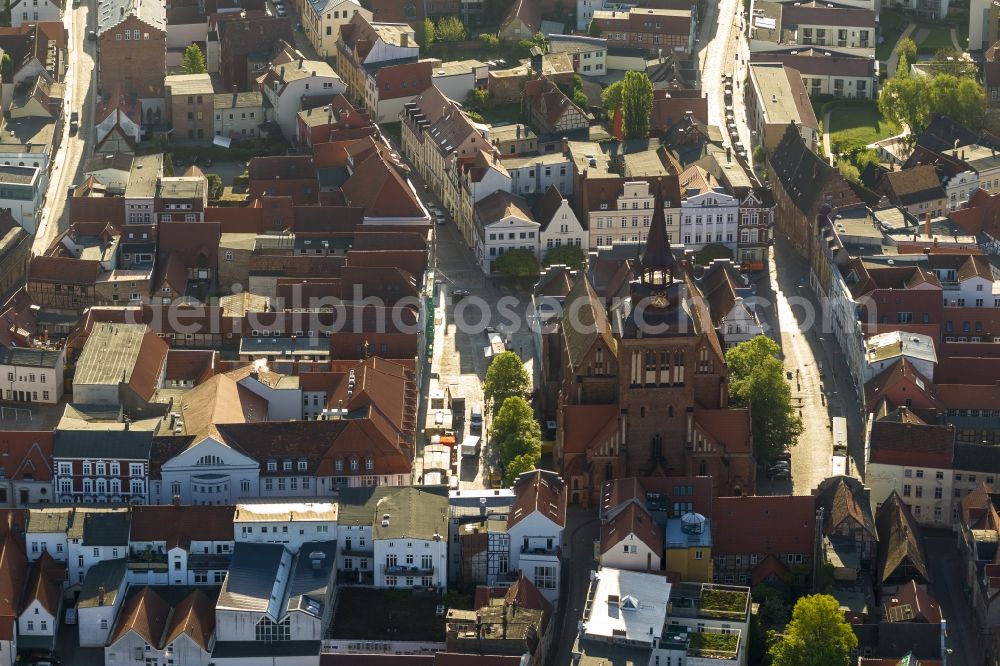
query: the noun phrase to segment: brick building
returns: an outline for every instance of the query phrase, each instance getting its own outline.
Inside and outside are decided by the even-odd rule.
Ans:
[[[728,408],[727,372],[722,349],[703,296],[692,278],[689,265],[675,259],[667,238],[662,204],[658,197],[642,260],[621,268],[617,290],[604,295],[617,303],[609,313],[586,276],[581,277],[566,298],[561,328],[559,409],[555,460],[580,502],[596,502],[601,484],[616,478],[662,474],[712,476],[719,494],[753,493],[756,475],[748,411]]]
[[[642,50],[649,55],[656,56],[672,53],[685,56],[693,51],[696,22],[691,9],[654,9],[634,7],[628,11],[610,10],[594,10],[593,21],[601,30],[601,36],[607,39],[608,49],[621,47]]]
[[[110,92],[119,82],[128,91],[134,94],[141,100],[154,100],[162,97],[164,76],[166,69],[166,17],[165,4],[154,0],[111,0],[101,6],[98,16],[97,34],[99,46],[98,73],[98,91]]]
[[[201,74],[184,74],[167,76],[164,83],[167,106],[168,121],[174,129],[174,138],[192,140],[199,139],[211,141],[213,137],[215,96],[211,76],[207,73]]]

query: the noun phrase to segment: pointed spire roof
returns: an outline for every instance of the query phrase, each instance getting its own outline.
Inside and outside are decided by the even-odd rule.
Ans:
[[[672,270],[674,266],[674,257],[667,237],[665,217],[663,210],[662,195],[658,192],[655,198],[654,205],[655,210],[647,238],[645,250],[641,259],[641,266],[645,269],[657,269]]]

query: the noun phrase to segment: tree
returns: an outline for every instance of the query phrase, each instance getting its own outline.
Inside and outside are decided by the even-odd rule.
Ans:
[[[934,66],[932,71],[936,74],[940,73],[951,74],[958,77],[965,77],[976,78],[978,74],[976,64],[962,53],[952,47],[946,47],[938,50],[935,54],[934,58],[931,62]]]
[[[222,195],[224,187],[221,177],[217,174],[212,173],[206,175],[208,185],[209,199],[215,200],[219,199]]]
[[[869,164],[880,165],[881,159],[877,151],[873,149],[865,149],[857,152],[854,157],[854,161],[859,170],[863,170]]]
[[[471,109],[480,110],[484,108],[488,102],[489,98],[489,94],[487,90],[476,88],[468,92],[465,102],[466,109]]]
[[[897,43],[897,52],[901,61],[904,57],[908,63],[915,62],[918,54],[918,48],[916,44],[912,39],[907,37],[901,40]]]
[[[850,662],[850,652],[858,645],[857,637],[846,621],[836,599],[828,595],[811,595],[799,599],[794,608],[791,621],[788,625],[782,638],[771,647],[772,666],[848,666]]]
[[[516,457],[507,463],[504,478],[505,485],[513,485],[514,481],[522,474],[537,469],[541,458],[541,453],[540,449],[536,452],[526,453]]]
[[[789,620],[789,607],[787,599],[779,590],[765,583],[761,583],[753,587],[751,591],[753,599],[759,606],[758,617],[763,627],[783,627]]]
[[[589,36],[594,37],[600,37],[602,33],[601,27],[592,19],[588,26],[588,32]]]
[[[490,49],[498,49],[500,45],[500,41],[498,36],[490,33],[481,33],[478,38],[481,43],[486,47]]]
[[[946,114],[962,125],[974,131],[979,130],[984,124],[986,112],[986,97],[984,89],[975,79],[945,73],[932,76],[928,88],[930,115]]]
[[[881,114],[897,123],[906,125],[914,135],[919,134],[926,125],[930,112],[927,85],[924,80],[910,77],[907,60],[901,56],[896,75],[886,81],[878,100],[878,107]]]
[[[533,252],[529,250],[519,249],[507,250],[506,252],[494,261],[494,265],[499,272],[511,277],[530,277],[538,274],[539,268],[537,260]]]
[[[755,163],[762,164],[766,161],[766,151],[763,145],[759,144],[754,148],[752,153],[752,157]]]
[[[653,91],[651,82],[645,72],[628,71],[624,79],[622,90],[623,129],[625,139],[639,139],[648,137],[650,129],[650,116],[653,100]]]
[[[196,43],[192,43],[184,50],[181,67],[184,74],[198,74],[207,72],[207,66],[204,54]]]
[[[530,405],[523,397],[513,396],[506,399],[493,419],[489,431],[490,439],[496,448],[502,465],[506,468],[515,458],[525,455],[540,455],[541,447],[541,433],[539,424],[535,419]]]
[[[421,48],[426,49],[430,47],[434,43],[436,30],[434,22],[430,18],[425,18],[419,25],[418,33],[416,37],[417,41]]]
[[[775,342],[763,335],[759,335],[751,340],[739,344],[727,351],[726,361],[730,371],[730,399],[734,407],[750,407],[752,432],[758,458],[770,458],[784,449],[794,445],[803,430],[802,421],[792,408],[790,386],[785,380],[783,363],[776,357],[780,350]]]
[[[973,130],[979,130],[984,125],[986,109],[986,98],[984,89],[974,78],[947,73],[939,73],[929,77],[910,77],[906,59],[901,56],[896,75],[886,81],[878,101],[879,111],[889,119],[907,126],[915,136],[919,134],[935,114],[946,114],[961,124]]]
[[[487,370],[486,377],[483,386],[484,397],[489,405],[494,408],[500,407],[510,397],[517,396],[522,398],[528,394],[531,388],[531,379],[518,355],[510,350],[495,357]]]
[[[845,160],[838,160],[836,165],[842,177],[849,182],[859,182],[860,178],[860,173],[858,168],[848,160],[844,159]]]
[[[572,268],[582,268],[586,260],[586,256],[581,247],[573,245],[556,246],[547,251],[544,257],[543,263],[547,266],[558,264],[562,264]]]
[[[437,41],[450,44],[466,40],[466,30],[464,25],[456,16],[447,16],[440,19],[437,24],[435,35]]]
[[[4,51],[0,59],[0,73],[6,75],[9,73],[11,66],[11,62],[12,62],[10,54]]]
[[[606,110],[611,114],[622,105],[622,99],[623,81],[617,81],[604,89],[602,92],[602,102]]]
[[[574,88],[572,96],[572,100],[575,105],[586,111],[589,106],[589,100],[585,92],[580,88]]]

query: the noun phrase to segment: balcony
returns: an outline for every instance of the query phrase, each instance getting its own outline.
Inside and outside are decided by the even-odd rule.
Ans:
[[[382,570],[385,575],[406,576],[412,576],[433,575],[435,570],[433,566],[427,567],[415,565],[383,565]]]
[[[140,550],[130,549],[127,560],[127,567],[134,571],[166,571],[168,567],[168,562],[166,554],[151,550]]]
[[[558,557],[558,548],[554,546],[550,548],[542,546],[527,546],[522,545],[519,552],[523,555],[549,556]]]

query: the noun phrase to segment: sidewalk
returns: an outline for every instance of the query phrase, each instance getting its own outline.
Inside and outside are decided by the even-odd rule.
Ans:
[[[888,76],[893,76],[896,71],[899,57],[898,50],[899,43],[905,38],[909,38],[916,28],[916,24],[911,23],[906,26],[893,48],[892,52],[887,60],[886,69]]]

